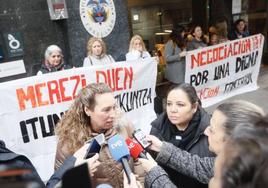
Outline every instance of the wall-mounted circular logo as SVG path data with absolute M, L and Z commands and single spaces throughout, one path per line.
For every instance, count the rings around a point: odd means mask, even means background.
M 114 27 L 116 19 L 116 15 L 115 8 L 113 0 L 80 0 L 80 16 L 83 24 L 85 28 L 91 35 L 102 38 L 107 36 L 110 34 Z
M 14 50 L 19 48 L 20 47 L 20 43 L 19 40 L 16 39 L 12 34 L 8 34 L 9 46 L 11 49 L 15 49 Z

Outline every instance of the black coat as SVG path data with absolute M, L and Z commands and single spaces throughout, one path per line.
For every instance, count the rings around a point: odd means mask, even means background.
M 234 30 L 232 31 L 231 31 L 228 37 L 231 41 L 232 40 L 238 39 L 238 36 L 241 35 L 243 39 L 244 38 L 250 36 L 249 30 L 248 32 L 247 30 L 242 33 L 237 32 L 239 31 Z
M 43 62 L 39 71 L 43 74 L 54 72 L 60 71 L 62 70 L 71 69 L 72 67 L 70 65 L 63 63 L 55 67 L 50 67 L 48 66 L 44 63 Z
M 6 169 L 29 169 L 33 172 L 31 174 L 25 175 L 24 175 L 22 180 L 28 181 L 26 180 L 31 180 L 35 181 L 39 183 L 41 187 L 44 187 L 44 185 L 34 166 L 32 164 L 28 158 L 23 155 L 17 154 L 6 148 L 4 142 L 0 140 L 0 165 L 4 165 Z
M 185 150 L 192 154 L 195 154 L 201 157 L 211 157 L 215 155 L 209 151 L 207 136 L 204 135 L 204 131 L 209 124 L 211 116 L 206 112 L 203 108 L 199 107 L 193 118 L 195 121 L 196 126 L 194 128 L 195 133 L 192 140 L 185 146 Z M 155 136 L 159 138 L 159 139 L 163 141 L 170 142 L 175 145 L 174 140 L 170 139 L 171 137 L 175 137 L 177 136 L 172 134 L 171 126 L 176 126 L 171 124 L 171 123 L 168 119 L 166 112 L 163 112 L 157 119 L 152 122 L 152 128 L 150 134 Z M 188 188 L 204 188 L 209 186 L 207 184 L 203 184 L 192 178 L 186 176 L 170 168 L 165 166 L 165 164 L 161 164 L 168 174 L 170 178 L 177 187 Z M 194 120 L 191 120 L 188 126 L 189 127 Z

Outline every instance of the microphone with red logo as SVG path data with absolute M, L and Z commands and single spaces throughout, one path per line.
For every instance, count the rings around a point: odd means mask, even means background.
M 130 154 L 134 159 L 141 158 L 147 159 L 146 154 L 145 156 L 145 151 L 140 144 L 136 141 L 129 138 L 127 138 L 126 141 L 126 143 L 129 149 L 130 153 Z

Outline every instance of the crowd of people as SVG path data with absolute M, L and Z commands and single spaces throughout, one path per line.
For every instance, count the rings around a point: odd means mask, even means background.
M 118 163 L 113 157 L 109 143 L 110 139 L 117 135 L 125 139 L 133 139 L 134 127 L 121 111 L 117 104 L 112 91 L 106 83 L 92 83 L 81 89 L 70 107 L 57 124 L 55 131 L 57 139 L 57 148 L 54 167 L 54 172 L 45 186 L 32 164 L 26 157 L 15 153 L 6 148 L 4 142 L 0 141 L 0 162 L 2 171 L 18 169 L 28 169 L 27 172 L 15 172 L 22 176 L 24 180 L 37 183 L 39 187 L 64 187 L 64 175 L 71 169 L 86 165 L 86 175 L 90 181 L 89 187 L 116 187 L 135 188 L 146 187 L 150 188 L 163 187 L 170 188 L 174 187 L 219 188 L 234 188 L 245 187 L 256 188 L 268 186 L 268 182 L 265 178 L 268 174 L 268 161 L 267 157 L 268 151 L 268 117 L 264 110 L 252 103 L 241 100 L 221 103 L 211 115 L 204 109 L 194 87 L 184 82 L 185 64 L 185 58 L 187 51 L 205 47 L 209 45 L 214 45 L 227 40 L 227 33 L 221 29 L 223 23 L 219 23 L 209 29 L 209 40 L 203 36 L 202 28 L 197 25 L 191 28 L 191 36 L 187 36 L 187 30 L 182 26 L 175 27 L 170 35 L 170 40 L 165 44 L 166 77 L 172 84 L 166 96 L 165 111 L 159 115 L 151 124 L 150 134 L 145 136 L 150 145 L 140 158 L 130 157 L 125 164 Z M 96 37 L 91 37 L 87 44 L 87 54 L 83 63 L 83 67 L 112 63 L 116 61 L 107 53 L 104 41 Z M 38 75 L 73 68 L 64 63 L 64 57 L 61 49 L 57 45 L 52 45 L 47 48 L 44 61 Z M 126 55 L 126 60 L 130 61 L 143 59 L 151 57 L 146 48 L 142 38 L 138 35 L 134 35 L 130 42 L 129 51 Z M 235 29 L 230 35 L 230 40 L 249 36 L 244 20 L 240 19 L 235 22 Z M 85 158 L 88 152 L 88 148 L 93 145 L 94 139 L 99 135 L 103 135 L 104 141 L 95 155 Z
M 102 144 L 99 152 L 89 159 L 84 158 L 92 138 L 100 133 L 104 134 L 106 140 L 116 135 L 120 135 L 124 138 L 132 138 L 134 129 L 131 123 L 124 120 L 125 124 L 117 123 L 124 115 L 117 106 L 115 99 L 110 88 L 104 83 L 97 84 L 93 83 L 82 89 L 68 111 L 61 119 L 56 128 L 56 135 L 58 139 L 57 153 L 55 160 L 55 172 L 47 183 L 46 187 L 60 187 L 62 178 L 68 170 L 84 163 L 87 165 L 92 187 L 107 184 L 113 187 L 128 187 L 132 188 L 147 187 L 208 187 L 212 188 L 255 187 L 267 186 L 267 170 L 268 116 L 261 108 L 249 102 L 239 100 L 223 103 L 218 106 L 211 116 L 204 110 L 194 88 L 190 84 L 183 83 L 172 87 L 167 96 L 166 111 L 153 121 L 150 134 L 145 137 L 151 144 L 147 149 L 146 158 L 130 159 L 128 163 L 133 173 L 130 174 L 130 184 L 127 180 L 123 167 L 112 158 L 107 143 Z M 1 164 L 10 165 L 18 167 L 29 167 L 32 171 L 31 176 L 40 183 L 40 187 L 44 186 L 30 161 L 23 156 L 14 153 L 6 148 L 3 142 L 1 142 Z
M 166 79 L 173 84 L 176 84 L 184 82 L 185 68 L 185 58 L 187 51 L 198 49 L 214 45 L 225 42 L 229 40 L 233 40 L 238 39 L 249 36 L 249 32 L 247 28 L 245 20 L 239 18 L 234 24 L 233 28 L 228 32 L 227 24 L 226 20 L 220 20 L 214 25 L 210 26 L 207 33 L 203 32 L 202 27 L 198 24 L 190 26 L 188 29 L 180 25 L 176 25 L 173 29 L 171 33 L 168 41 L 165 45 L 165 51 L 164 55 L 166 64 L 165 75 Z
M 197 24 L 191 26 L 187 29 L 181 25 L 175 25 L 170 34 L 169 39 L 165 45 L 164 52 L 164 61 L 166 62 L 165 69 L 165 79 L 173 84 L 183 83 L 185 74 L 185 57 L 188 51 L 198 49 L 232 40 L 239 39 L 250 35 L 244 19 L 239 19 L 234 22 L 232 29 L 228 32 L 227 24 L 226 20 L 220 20 L 213 25 L 209 27 L 208 32 L 204 33 L 201 26 Z M 111 55 L 107 54 L 107 50 L 105 42 L 101 38 L 91 37 L 87 43 L 87 55 L 84 59 L 83 63 L 83 67 L 113 63 L 115 62 L 114 58 Z M 41 68 L 36 75 L 72 68 L 70 66 L 64 63 L 64 57 L 60 48 L 56 45 L 50 45 L 45 52 L 45 59 L 41 66 Z M 127 61 L 147 59 L 151 57 L 151 55 L 147 50 L 144 41 L 140 35 L 134 35 L 131 39 L 129 45 L 129 49 L 125 56 Z
M 95 37 L 90 37 L 87 43 L 87 55 L 84 59 L 83 63 L 83 67 L 98 65 L 103 65 L 115 62 L 114 58 L 109 54 L 107 54 L 107 50 L 105 42 L 101 38 Z M 46 73 L 55 72 L 72 68 L 72 67 L 64 62 L 64 57 L 61 48 L 54 44 L 47 47 L 44 57 L 44 61 L 42 62 L 40 70 L 37 73 L 37 75 L 41 75 Z M 138 35 L 134 35 L 130 41 L 129 47 L 129 51 L 126 55 L 126 60 L 130 61 L 133 60 L 140 60 L 152 57 L 147 50 L 143 41 L 142 37 Z

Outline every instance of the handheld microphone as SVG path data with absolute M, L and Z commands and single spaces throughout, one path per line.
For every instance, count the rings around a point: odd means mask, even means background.
M 143 149 L 147 150 L 145 149 L 148 148 L 152 143 L 147 141 L 146 136 L 142 131 L 141 129 L 136 129 L 133 134 L 133 136 L 136 140 L 143 148 Z
M 101 184 L 96 187 L 97 188 L 112 188 L 112 186 L 108 184 Z
M 126 143 L 129 149 L 130 153 L 131 156 L 135 159 L 139 158 L 137 157 L 142 158 L 147 159 L 147 158 L 144 152 L 145 152 L 145 151 L 140 144 L 136 141 L 129 138 L 127 138 L 126 141 Z
M 70 169 L 65 172 L 62 178 L 62 188 L 84 187 L 92 188 L 91 181 L 89 173 L 88 165 L 85 163 L 83 164 Z M 29 187 L 28 185 L 27 187 Z M 34 185 L 33 187 L 35 187 Z M 56 185 L 55 187 L 57 187 Z
M 86 159 L 90 158 L 97 153 L 99 153 L 102 145 L 105 143 L 105 137 L 103 133 L 100 134 L 96 136 L 91 140 L 88 148 L 86 153 L 84 157 L 84 159 Z
M 124 139 L 120 136 L 118 135 L 116 135 L 112 137 L 108 140 L 108 147 L 111 154 L 114 160 L 115 160 L 122 163 L 123 167 L 128 179 L 128 183 L 130 183 L 130 175 L 132 172 L 128 163 L 128 159 L 130 155 L 129 150 L 126 144 Z

